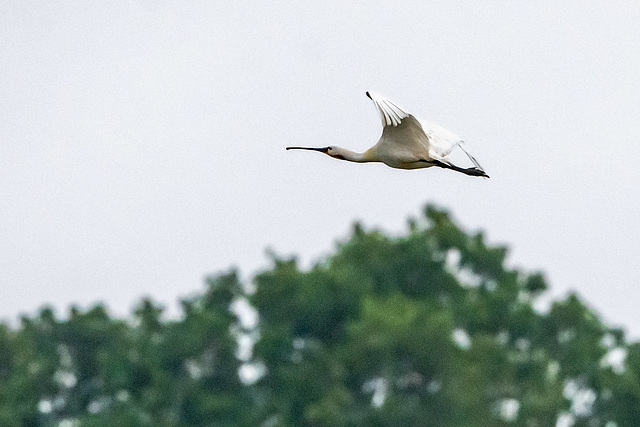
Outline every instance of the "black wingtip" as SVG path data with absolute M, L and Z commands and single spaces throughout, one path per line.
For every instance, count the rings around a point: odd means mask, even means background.
M 365 91 L 367 92 L 365 93 L 368 98 L 371 99 L 372 99 L 371 95 L 370 95 L 369 91 Z

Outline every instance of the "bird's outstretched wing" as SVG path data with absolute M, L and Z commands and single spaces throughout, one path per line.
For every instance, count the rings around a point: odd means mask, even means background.
M 374 92 L 369 91 L 365 93 L 373 102 L 380 116 L 383 127 L 388 126 L 397 126 L 401 123 L 402 119 L 406 118 L 410 115 L 393 102 L 381 95 Z
M 459 147 L 477 169 L 484 171 L 476 159 L 464 149 L 462 139 L 453 133 L 435 123 L 419 120 L 390 100 L 379 94 L 370 91 L 365 94 L 373 101 L 381 119 L 383 130 L 382 136 L 376 147 L 380 158 L 387 158 L 386 164 L 396 163 L 400 164 L 433 159 L 453 166 L 452 160 L 449 156 L 455 147 Z
M 374 92 L 367 92 L 366 95 L 372 100 L 381 119 L 383 128 L 382 135 L 376 146 L 377 153 L 387 165 L 413 163 L 429 158 L 429 139 L 425 134 L 419 121 L 396 104 L 383 96 Z
M 434 123 L 422 120 L 420 120 L 420 123 L 429 140 L 429 151 L 431 157 L 442 160 L 451 153 L 454 148 L 459 147 L 474 165 L 476 168 L 483 170 L 482 166 L 477 161 L 472 155 L 468 153 L 464 147 L 464 140 L 452 132 Z

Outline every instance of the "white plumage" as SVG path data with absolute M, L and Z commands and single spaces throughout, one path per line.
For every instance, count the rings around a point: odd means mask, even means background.
M 287 147 L 287 149 L 298 149 L 318 151 L 338 159 L 361 163 L 366 162 L 382 162 L 391 167 L 402 169 L 409 169 L 426 168 L 434 166 L 453 170 L 473 176 L 488 177 L 476 159 L 464 149 L 462 138 L 434 123 L 418 120 L 395 103 L 381 95 L 373 92 L 365 93 L 373 102 L 380 117 L 384 129 L 378 143 L 363 153 L 357 153 L 340 147 L 332 146 L 318 148 L 310 147 Z M 457 146 L 467 156 L 474 166 L 466 168 L 453 164 L 449 156 Z

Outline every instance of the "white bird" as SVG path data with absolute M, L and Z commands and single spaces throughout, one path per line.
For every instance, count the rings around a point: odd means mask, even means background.
M 319 151 L 337 159 L 360 163 L 369 162 L 381 162 L 393 168 L 408 169 L 426 168 L 434 166 L 449 169 L 473 176 L 489 177 L 474 157 L 463 148 L 463 140 L 451 132 L 433 123 L 419 120 L 388 99 L 373 92 L 366 92 L 367 96 L 372 100 L 381 118 L 383 129 L 380 139 L 374 146 L 362 153 L 358 153 L 341 147 L 331 146 L 318 148 L 310 147 L 286 147 L 287 150 L 295 149 Z M 468 157 L 474 166 L 467 168 L 460 167 L 452 163 L 449 156 L 455 147 L 460 148 Z

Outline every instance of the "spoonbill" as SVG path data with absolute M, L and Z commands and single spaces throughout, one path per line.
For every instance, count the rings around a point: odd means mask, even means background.
M 375 145 L 363 153 L 358 153 L 341 147 L 331 146 L 317 148 L 313 147 L 286 147 L 286 149 L 309 150 L 321 152 L 337 159 L 360 163 L 369 162 L 381 162 L 393 168 L 408 169 L 428 168 L 434 166 L 449 169 L 469 175 L 489 178 L 475 158 L 464 149 L 462 139 L 453 133 L 433 123 L 417 119 L 393 102 L 381 95 L 367 90 L 366 95 L 372 100 L 381 118 L 383 129 L 381 137 Z M 473 164 L 473 167 L 463 168 L 452 163 L 449 156 L 452 151 L 456 146 L 460 148 Z

